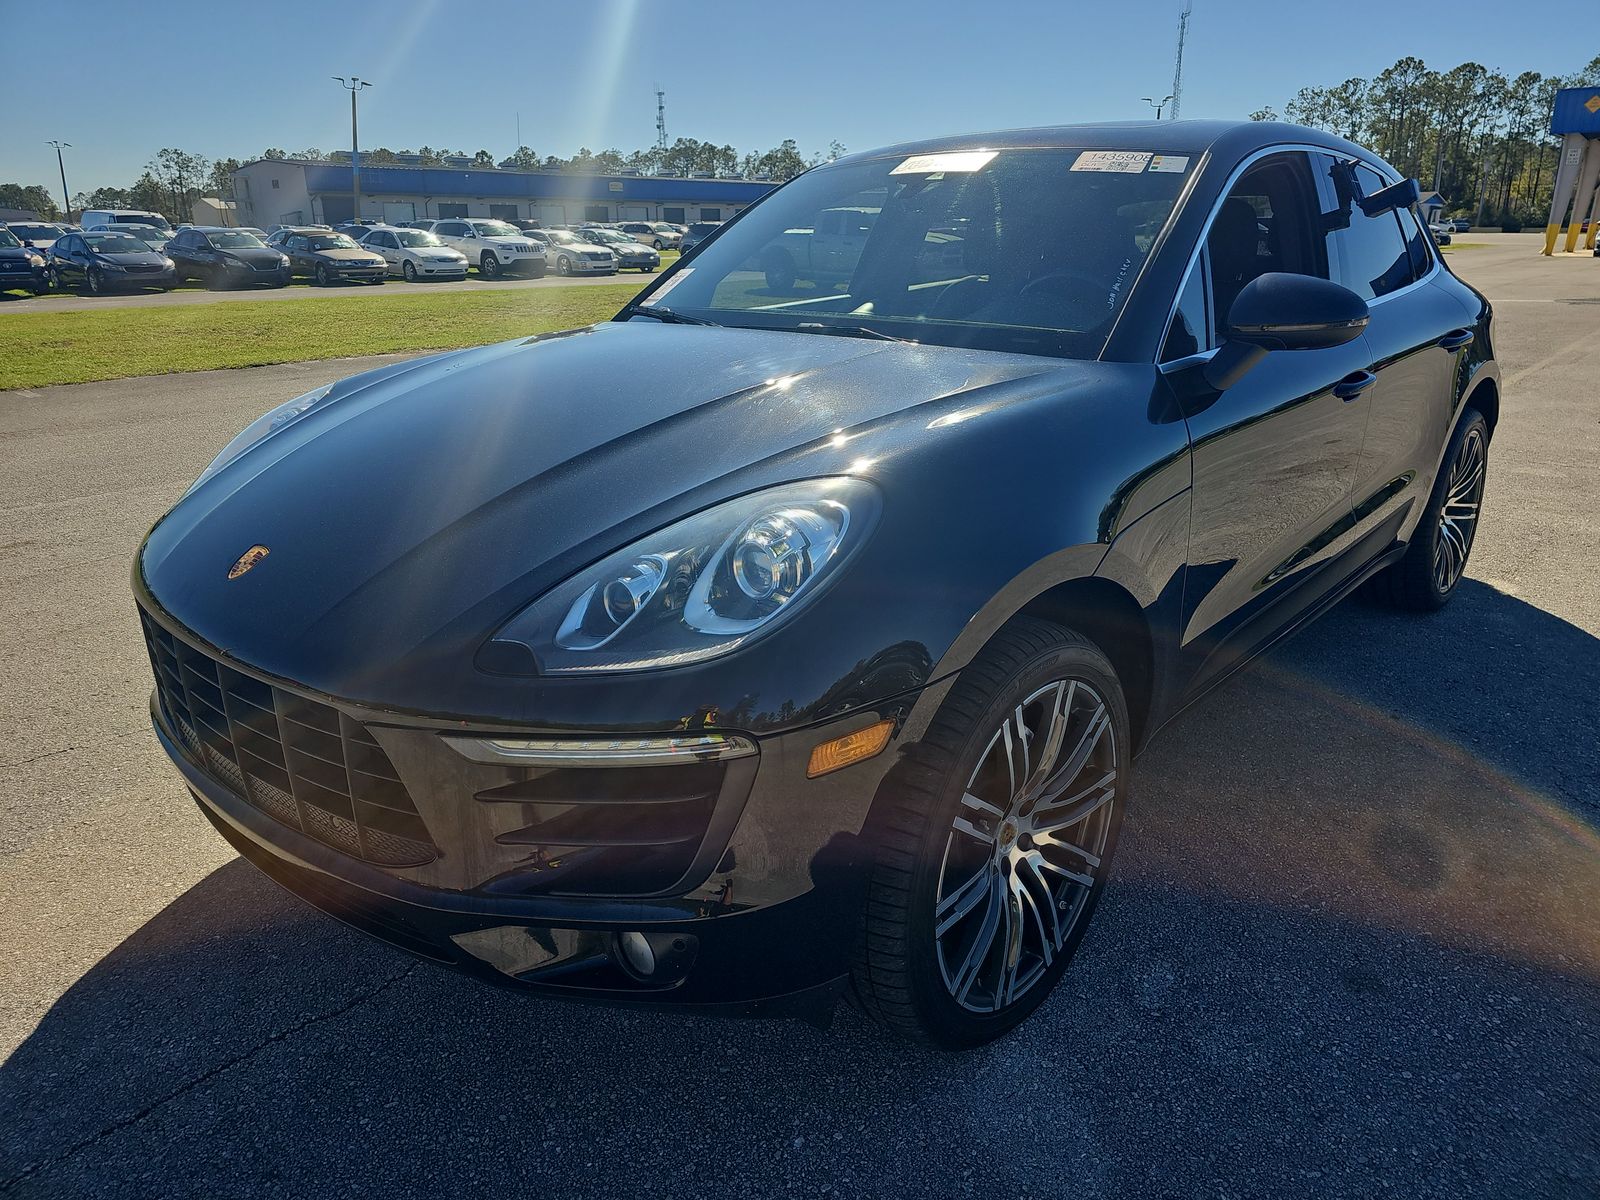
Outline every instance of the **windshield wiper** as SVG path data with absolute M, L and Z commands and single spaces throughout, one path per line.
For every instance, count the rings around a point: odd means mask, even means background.
M 841 336 L 855 337 L 915 344 L 914 339 L 902 337 L 862 325 L 845 325 L 817 322 L 803 322 L 794 327 L 799 331 L 829 333 Z
M 716 326 L 716 322 L 682 313 L 669 308 L 633 304 L 626 310 L 629 316 L 635 315 L 651 318 L 667 323 L 706 326 Z

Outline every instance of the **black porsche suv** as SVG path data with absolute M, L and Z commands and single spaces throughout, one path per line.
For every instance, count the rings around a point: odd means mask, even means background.
M 706 239 L 608 323 L 380 367 L 285 403 L 233 440 L 140 546 L 133 581 L 157 683 L 151 709 L 157 735 L 203 812 L 243 855 L 319 908 L 427 959 L 551 996 L 718 1011 L 817 1012 L 847 990 L 887 1030 L 953 1048 L 994 1039 L 1033 1012 L 1064 972 L 1106 883 L 1136 752 L 1183 704 L 1360 585 L 1418 613 L 1449 602 L 1472 550 L 1500 404 L 1489 305 L 1441 260 L 1414 208 L 1418 188 L 1363 148 L 1310 129 L 1267 123 L 1164 122 L 1003 132 L 861 153 L 800 175 Z M 760 264 L 773 246 L 812 261 L 811 282 L 769 281 Z M 868 213 L 860 240 L 830 236 L 821 213 Z

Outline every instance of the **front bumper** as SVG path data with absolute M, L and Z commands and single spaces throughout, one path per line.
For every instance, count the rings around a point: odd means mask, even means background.
M 897 757 L 895 750 L 820 779 L 805 778 L 810 751 L 818 743 L 886 718 L 895 720 L 900 743 L 921 725 L 911 717 L 919 697 L 942 695 L 947 683 L 853 711 L 848 716 L 760 739 L 758 755 L 729 761 L 686 871 L 613 878 L 599 888 L 581 867 L 607 852 L 565 850 L 520 836 L 549 825 L 526 825 L 532 808 L 557 802 L 562 820 L 585 804 L 521 798 L 553 777 L 585 776 L 585 770 L 540 771 L 469 760 L 444 740 L 462 736 L 461 726 L 376 712 L 268 681 L 219 656 L 224 707 L 235 713 L 257 689 L 276 697 L 264 706 L 292 724 L 297 703 L 332 708 L 349 738 L 372 739 L 409 793 L 438 853 L 431 861 L 385 866 L 331 846 L 326 830 L 307 822 L 297 829 L 254 799 L 256 780 L 206 762 L 207 750 L 195 741 L 194 714 L 214 718 L 204 697 L 193 698 L 181 731 L 160 687 L 151 705 L 158 738 L 206 816 L 242 855 L 312 905 L 403 950 L 489 980 L 574 999 L 752 1013 L 827 1002 L 847 973 L 870 855 L 865 830 L 873 797 Z M 144 614 L 154 661 L 159 637 L 178 649 L 177 672 L 199 694 L 190 656 L 215 654 Z M 647 977 L 626 965 L 619 937 L 642 936 L 651 946 L 660 969 Z M 248 766 L 254 746 L 236 736 L 235 763 Z M 348 753 L 342 757 L 351 776 L 370 764 Z M 287 750 L 290 767 L 303 755 L 304 744 Z M 589 812 L 624 802 L 595 798 Z

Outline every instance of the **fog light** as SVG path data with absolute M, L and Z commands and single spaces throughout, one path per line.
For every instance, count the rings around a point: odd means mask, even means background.
M 623 933 L 618 936 L 619 949 L 626 964 L 636 975 L 647 978 L 652 975 L 656 968 L 656 960 L 654 952 L 648 939 L 641 932 L 632 931 Z
M 807 778 L 815 778 L 875 756 L 886 747 L 894 727 L 894 720 L 885 720 L 858 731 L 818 745 L 811 752 L 807 772 Z

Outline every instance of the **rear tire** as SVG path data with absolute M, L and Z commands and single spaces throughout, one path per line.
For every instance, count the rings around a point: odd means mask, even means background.
M 852 975 L 852 997 L 867 1016 L 895 1035 L 949 1049 L 973 1048 L 1008 1033 L 1041 1004 L 1064 973 L 1098 902 L 1114 848 L 1126 793 L 1130 735 L 1126 702 L 1112 665 L 1098 648 L 1071 629 L 1020 616 L 1007 623 L 964 671 L 939 708 L 925 736 L 908 749 L 881 788 L 868 829 L 876 849 Z
M 795 265 L 790 255 L 781 249 L 770 252 L 763 264 L 764 277 L 768 288 L 773 291 L 783 293 L 792 290 L 797 278 Z
M 1470 406 L 1460 419 L 1443 458 L 1432 492 L 1404 556 L 1369 582 L 1368 594 L 1384 603 L 1406 611 L 1431 612 L 1443 608 L 1458 588 L 1474 543 L 1484 491 L 1489 433 L 1485 418 Z

